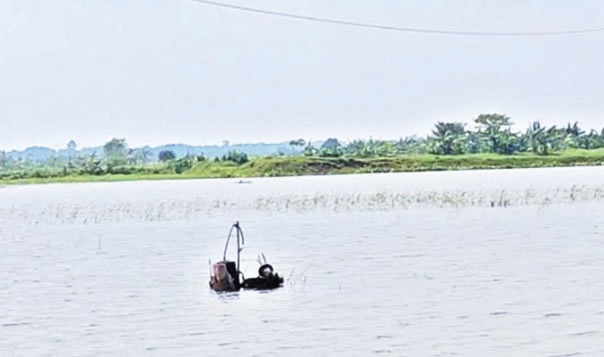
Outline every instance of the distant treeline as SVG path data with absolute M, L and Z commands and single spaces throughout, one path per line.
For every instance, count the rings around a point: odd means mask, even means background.
M 291 146 L 286 142 L 277 143 L 231 144 L 225 140 L 222 145 L 196 145 L 174 144 L 163 145 L 154 147 L 149 146 L 139 147 L 134 147 L 128 146 L 128 155 L 133 158 L 137 157 L 148 162 L 154 162 L 159 160 L 159 153 L 163 151 L 172 151 L 178 159 L 187 156 L 202 155 L 208 158 L 222 157 L 224 155 L 233 150 L 242 151 L 252 156 L 262 156 L 273 155 L 283 152 L 287 152 L 291 151 Z M 33 146 L 21 151 L 13 150 L 4 152 L 0 149 L 0 155 L 10 160 L 17 161 L 40 162 L 49 160 L 54 158 L 61 159 L 66 159 L 76 156 L 104 156 L 104 146 L 90 147 L 78 147 L 73 140 L 68 143 L 67 147 L 56 150 L 49 148 L 37 146 Z M 0 141 L 0 148 L 3 147 Z
M 151 161 L 150 155 L 144 150 L 133 150 L 128 148 L 125 139 L 114 139 L 103 145 L 103 156 L 98 156 L 94 153 L 87 155 L 83 155 L 76 152 L 66 158 L 55 157 L 41 162 L 31 162 L 24 160 L 10 160 L 0 152 L 0 179 L 50 178 L 55 177 L 63 177 L 73 175 L 94 175 L 119 174 L 123 175 L 140 174 L 146 175 L 161 174 L 179 174 L 193 167 L 196 162 L 203 162 L 209 159 L 202 155 L 189 155 L 179 158 L 170 150 L 161 151 L 158 156 L 159 162 Z M 236 164 L 243 164 L 249 160 L 247 154 L 232 149 L 221 157 L 215 157 L 214 162 L 230 162 Z
M 422 154 L 451 155 L 485 153 L 495 153 L 507 155 L 524 152 L 531 152 L 541 156 L 567 149 L 595 149 L 604 147 L 604 128 L 599 132 L 594 129 L 587 131 L 580 128 L 577 122 L 568 124 L 564 127 L 551 126 L 547 127 L 538 121 L 532 122 L 524 132 L 514 132 L 510 129 L 513 124 L 508 116 L 497 114 L 482 114 L 474 120 L 474 131 L 462 122 L 440 122 L 436 123 L 431 135 L 424 138 L 414 136 L 403 138 L 397 141 L 369 140 L 356 140 L 343 146 L 335 139 L 329 139 L 319 149 L 309 145 L 305 146 L 304 154 L 310 156 L 337 157 L 341 156 L 362 157 L 389 156 L 408 154 Z
M 548 127 L 537 121 L 530 124 L 524 132 L 515 132 L 510 128 L 513 124 L 508 116 L 500 114 L 482 114 L 473 120 L 473 127 L 460 122 L 437 122 L 431 134 L 425 137 L 412 136 L 393 140 L 356 140 L 344 144 L 334 137 L 324 142 L 317 144 L 301 139 L 291 140 L 288 145 L 278 146 L 279 150 L 274 155 L 280 156 L 335 157 L 364 158 L 427 154 L 438 155 L 451 155 L 489 153 L 512 155 L 520 153 L 531 153 L 542 156 L 570 149 L 596 149 L 604 147 L 604 130 L 582 130 L 577 122 L 562 127 L 552 126 Z M 74 175 L 137 174 L 180 174 L 190 169 L 198 162 L 213 162 L 242 165 L 249 161 L 248 153 L 235 149 L 231 149 L 220 156 L 209 157 L 203 154 L 183 154 L 166 148 L 154 154 L 149 147 L 133 149 L 129 148 L 125 139 L 113 139 L 102 146 L 102 153 L 77 151 L 75 142 L 70 142 L 60 156 L 52 156 L 43 160 L 31 160 L 21 157 L 17 158 L 0 151 L 0 179 L 40 178 L 59 177 Z M 261 144 L 267 146 L 272 144 Z

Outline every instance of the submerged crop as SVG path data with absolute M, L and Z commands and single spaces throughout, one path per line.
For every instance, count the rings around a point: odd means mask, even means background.
M 194 196 L 188 199 L 161 199 L 150 201 L 127 201 L 117 200 L 103 203 L 70 201 L 50 203 L 40 207 L 33 204 L 13 204 L 9 206 L 0 207 L 0 223 L 5 224 L 19 222 L 25 225 L 55 224 L 62 225 L 80 224 L 89 225 L 125 222 L 167 222 L 181 220 L 191 220 L 214 213 L 237 212 L 249 210 L 270 213 L 299 213 L 319 211 L 338 212 L 440 208 L 482 207 L 487 208 L 532 205 L 550 205 L 604 199 L 604 185 L 573 185 L 548 188 L 529 188 L 515 189 L 511 188 L 467 190 L 458 189 L 446 190 L 417 190 L 409 192 L 345 193 L 318 192 L 313 194 L 275 193 L 264 193 L 243 198 L 233 197 L 214 199 Z

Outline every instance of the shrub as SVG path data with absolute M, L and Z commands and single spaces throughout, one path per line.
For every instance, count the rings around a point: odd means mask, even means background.
M 247 154 L 244 152 L 240 152 L 236 150 L 232 150 L 227 153 L 227 154 L 223 155 L 222 160 L 225 161 L 231 161 L 236 163 L 240 165 L 245 163 L 249 161 Z
M 133 173 L 134 172 L 134 168 L 133 167 L 125 166 L 113 166 L 115 167 L 111 167 L 109 171 L 112 174 L 121 174 L 128 175 Z
M 170 163 L 170 167 L 175 173 L 180 174 L 189 169 L 193 166 L 193 158 L 187 157 L 175 160 Z

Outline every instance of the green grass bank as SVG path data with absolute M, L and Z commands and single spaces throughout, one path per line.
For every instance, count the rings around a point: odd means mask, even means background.
M 195 163 L 193 167 L 179 174 L 173 173 L 150 173 L 87 175 L 59 175 L 55 177 L 26 177 L 15 179 L 0 179 L 0 185 L 56 183 L 91 182 L 179 179 L 210 178 L 237 178 L 345 174 L 400 172 L 488 169 L 500 169 L 581 166 L 597 166 L 604 165 L 604 149 L 584 150 L 578 149 L 547 155 L 537 155 L 530 153 L 524 153 L 511 155 L 491 154 L 439 155 L 405 155 L 363 158 L 355 157 L 336 157 L 277 156 L 273 157 L 251 158 L 249 162 L 239 165 L 233 162 L 225 161 L 216 162 L 211 160 Z

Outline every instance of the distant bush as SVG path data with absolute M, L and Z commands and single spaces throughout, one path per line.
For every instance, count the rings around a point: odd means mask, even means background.
M 183 158 L 171 161 L 169 166 L 171 170 L 178 174 L 180 174 L 189 169 L 193 167 L 193 162 L 196 160 L 195 157 L 185 157 Z
M 317 150 L 312 144 L 309 140 L 303 151 L 303 155 L 306 156 L 313 156 L 316 154 Z
M 135 172 L 135 170 L 133 167 L 125 166 L 114 166 L 113 168 L 112 166 L 109 172 L 112 174 L 120 174 L 127 175 L 131 174 Z
M 97 157 L 89 157 L 88 159 L 84 160 L 79 169 L 80 174 L 98 175 L 102 175 L 106 173 L 106 171 L 103 167 L 102 162 L 101 160 L 96 158 Z
M 231 150 L 233 151 L 230 151 L 226 154 L 222 156 L 222 160 L 225 161 L 231 161 L 236 163 L 240 165 L 245 163 L 249 161 L 247 154 L 244 152 L 240 152 L 235 150 Z
M 339 157 L 343 155 L 343 150 L 339 147 L 321 147 L 318 151 L 318 155 L 321 157 Z
M 29 174 L 30 177 L 37 178 L 49 178 L 56 177 L 65 176 L 68 174 L 66 169 L 50 168 L 39 168 L 30 173 Z

